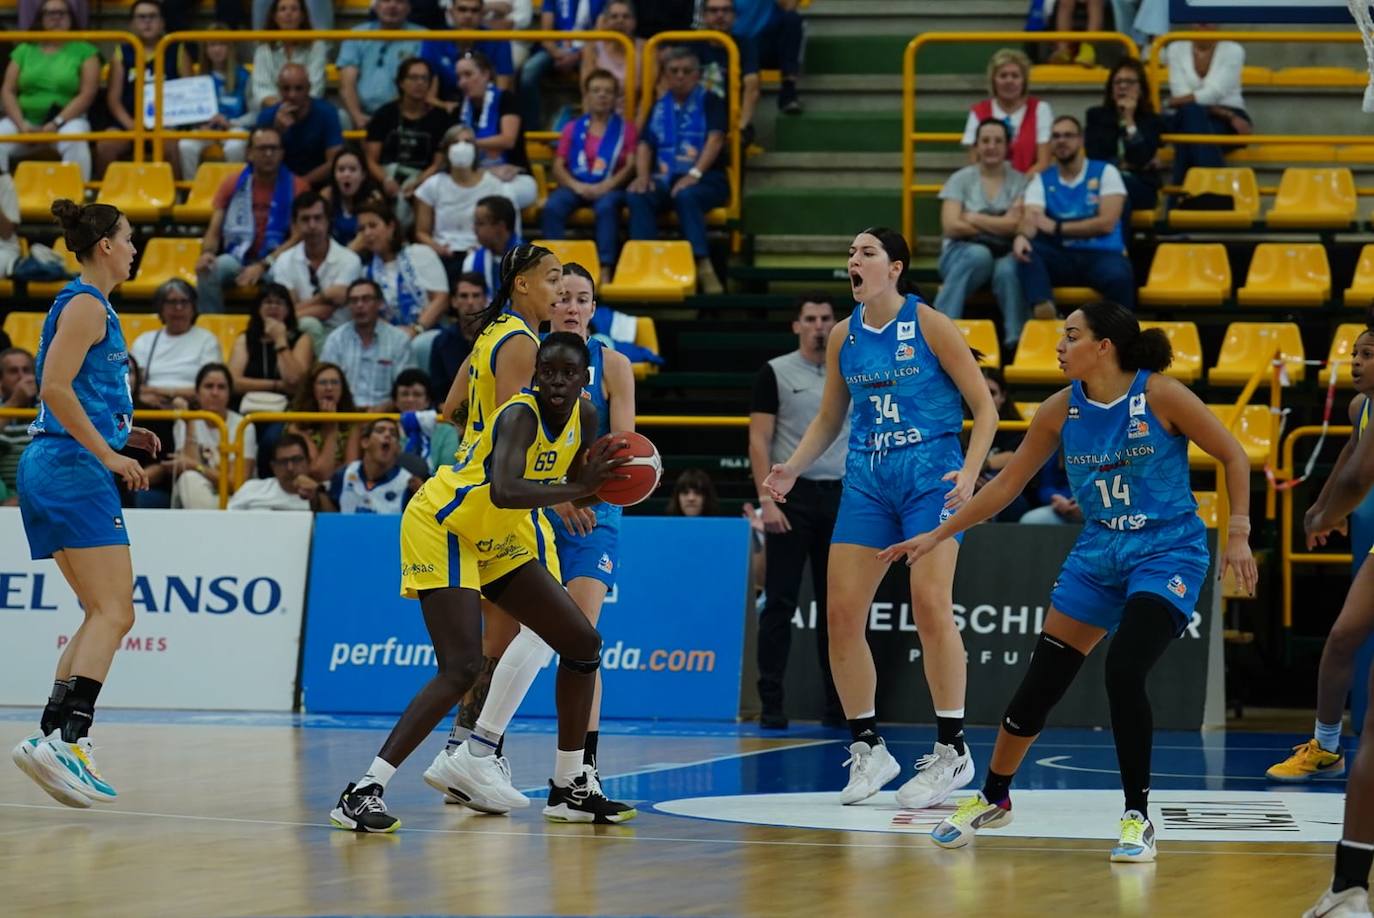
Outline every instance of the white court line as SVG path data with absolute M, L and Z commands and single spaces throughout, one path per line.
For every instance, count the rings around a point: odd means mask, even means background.
M 1155 778 L 1178 778 L 1200 780 L 1226 780 L 1261 781 L 1279 786 L 1285 786 L 1291 788 L 1293 784 L 1273 781 L 1266 776 L 1234 776 L 1230 775 L 1165 773 L 1152 771 L 1151 776 Z M 1071 756 L 1052 756 L 1035 760 L 1035 764 L 1050 768 L 1079 772 L 1095 773 L 1119 776 L 1119 770 L 1061 764 Z M 1342 777 L 1326 778 L 1317 777 L 1310 780 L 1338 783 L 1344 783 L 1346 779 Z

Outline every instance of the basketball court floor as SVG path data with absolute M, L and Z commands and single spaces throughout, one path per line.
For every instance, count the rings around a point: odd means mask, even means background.
M 939 850 L 925 835 L 945 810 L 902 811 L 889 790 L 864 805 L 840 808 L 834 797 L 845 781 L 846 733 L 803 725 L 782 735 L 731 724 L 621 722 L 603 725 L 600 766 L 609 795 L 638 803 L 640 817 L 621 827 L 549 825 L 538 814 L 555 747 L 552 721 L 517 721 L 506 744 L 516 784 L 533 798 L 531 807 L 510 817 L 483 816 L 441 802 L 419 777 L 445 736 L 437 732 L 391 782 L 386 800 L 405 825 L 394 836 L 360 836 L 330 828 L 327 815 L 340 789 L 368 764 L 392 723 L 389 718 L 102 711 L 94 734 L 101 768 L 122 794 L 117 804 L 77 812 L 54 803 L 7 761 L 0 768 L 0 913 L 120 916 L 561 914 L 574 915 L 1177 915 L 1296 916 L 1313 903 L 1330 879 L 1332 843 L 1340 833 L 1343 779 L 1327 779 L 1293 789 L 1269 784 L 1262 772 L 1304 736 L 1253 732 L 1157 733 L 1151 813 L 1161 837 L 1156 865 L 1111 865 L 1107 857 L 1121 807 L 1110 734 L 1100 731 L 1051 728 L 1034 749 L 1014 788 L 1015 822 L 960 851 Z M 885 735 L 908 777 L 912 760 L 931 749 L 932 728 L 892 728 Z M 6 749 L 30 730 L 36 710 L 0 709 Z M 995 733 L 985 727 L 969 731 L 979 769 L 985 765 Z

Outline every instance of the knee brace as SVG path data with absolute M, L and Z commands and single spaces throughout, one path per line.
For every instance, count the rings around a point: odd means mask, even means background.
M 1004 715 L 1002 726 L 1010 734 L 1021 737 L 1034 737 L 1043 730 L 1048 714 L 1061 699 L 1075 678 L 1085 659 L 1082 653 L 1057 638 L 1041 633 L 1027 671 Z
M 600 667 L 601 663 L 599 655 L 589 660 L 572 660 L 565 657 L 560 657 L 559 666 L 577 674 L 583 675 L 594 674 Z

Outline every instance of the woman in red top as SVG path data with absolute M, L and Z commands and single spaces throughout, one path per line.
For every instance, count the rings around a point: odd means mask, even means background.
M 1008 153 L 1009 160 L 1015 170 L 1028 174 L 1042 170 L 1050 163 L 1049 136 L 1053 115 L 1049 104 L 1029 94 L 1030 59 L 1023 53 L 1012 49 L 1001 49 L 993 54 L 988 63 L 987 72 L 991 97 L 971 106 L 962 141 L 963 145 L 970 148 L 970 162 L 975 161 L 973 148 L 979 124 L 990 118 L 1003 121 L 1007 126 L 1012 138 Z

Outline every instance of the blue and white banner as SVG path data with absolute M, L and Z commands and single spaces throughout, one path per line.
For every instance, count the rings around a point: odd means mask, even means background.
M 622 522 L 618 580 L 603 609 L 599 627 L 603 637 L 603 715 L 609 718 L 677 718 L 734 719 L 738 714 L 749 554 L 749 527 L 744 519 L 625 517 Z M 313 547 L 302 678 L 303 708 L 311 713 L 398 713 L 435 671 L 434 653 L 417 603 L 398 597 L 399 516 L 318 516 Z M 556 664 L 551 664 L 537 679 L 520 711 L 525 715 L 554 716 L 553 683 Z
M 1346 0 L 1170 0 L 1169 17 L 1175 29 L 1187 29 L 1189 25 L 1201 22 L 1225 23 L 1233 26 L 1248 23 L 1332 23 L 1345 24 L 1354 29 L 1354 23 Z

